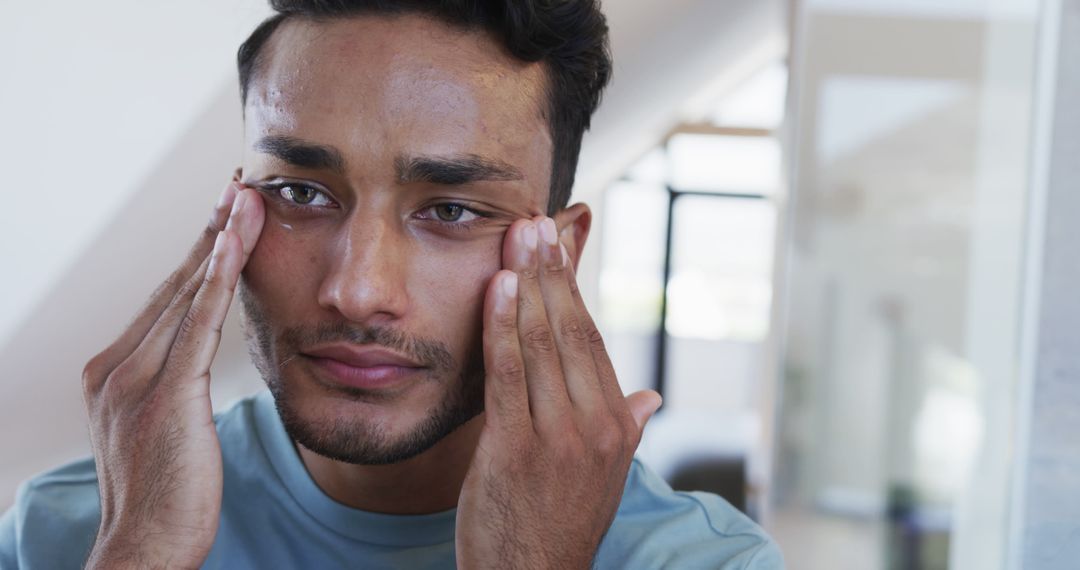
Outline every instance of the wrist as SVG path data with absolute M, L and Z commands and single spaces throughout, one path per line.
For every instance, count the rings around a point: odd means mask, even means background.
M 186 569 L 199 569 L 208 553 L 195 553 L 196 549 L 186 548 L 179 545 L 157 545 L 144 541 L 132 539 L 129 533 L 126 538 L 117 537 L 115 532 L 112 537 L 102 538 L 95 542 L 85 565 L 86 570 L 106 569 L 111 570 L 137 570 L 149 568 Z
M 94 544 L 85 565 L 85 570 L 111 569 L 132 570 L 139 568 L 138 556 L 137 551 L 125 546 L 120 545 L 114 542 L 99 541 Z

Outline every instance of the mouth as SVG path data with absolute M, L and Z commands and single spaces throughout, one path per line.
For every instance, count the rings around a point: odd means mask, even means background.
M 306 359 L 325 377 L 334 383 L 356 389 L 373 390 L 390 388 L 406 381 L 424 371 L 427 367 L 402 354 L 380 347 L 339 344 L 319 347 L 301 352 L 300 355 Z

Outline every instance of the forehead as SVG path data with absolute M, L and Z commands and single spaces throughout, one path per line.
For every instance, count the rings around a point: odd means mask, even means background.
M 447 153 L 498 154 L 503 158 L 541 153 L 550 160 L 551 143 L 544 111 L 544 72 L 541 64 L 517 61 L 487 34 L 460 30 L 421 16 L 365 16 L 325 21 L 298 19 L 284 22 L 264 48 L 263 61 L 250 86 L 245 113 L 249 143 L 268 134 L 286 133 L 326 144 L 339 145 L 347 156 L 357 150 L 374 154 L 411 153 Z

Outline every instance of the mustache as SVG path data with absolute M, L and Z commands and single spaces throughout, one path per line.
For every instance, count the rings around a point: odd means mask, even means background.
M 280 334 L 280 346 L 288 347 L 288 355 L 279 365 L 279 369 L 283 367 L 300 353 L 304 347 L 340 342 L 363 345 L 378 345 L 404 354 L 424 366 L 437 370 L 454 370 L 454 359 L 449 349 L 442 342 L 410 335 L 388 327 L 359 325 L 346 322 L 322 323 L 311 327 L 305 326 L 288 327 Z

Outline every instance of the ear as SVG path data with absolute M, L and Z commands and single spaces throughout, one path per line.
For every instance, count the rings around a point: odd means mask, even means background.
M 553 217 L 559 233 L 559 240 L 566 248 L 576 272 L 578 264 L 591 228 L 592 217 L 590 208 L 585 203 L 576 203 L 556 213 Z

